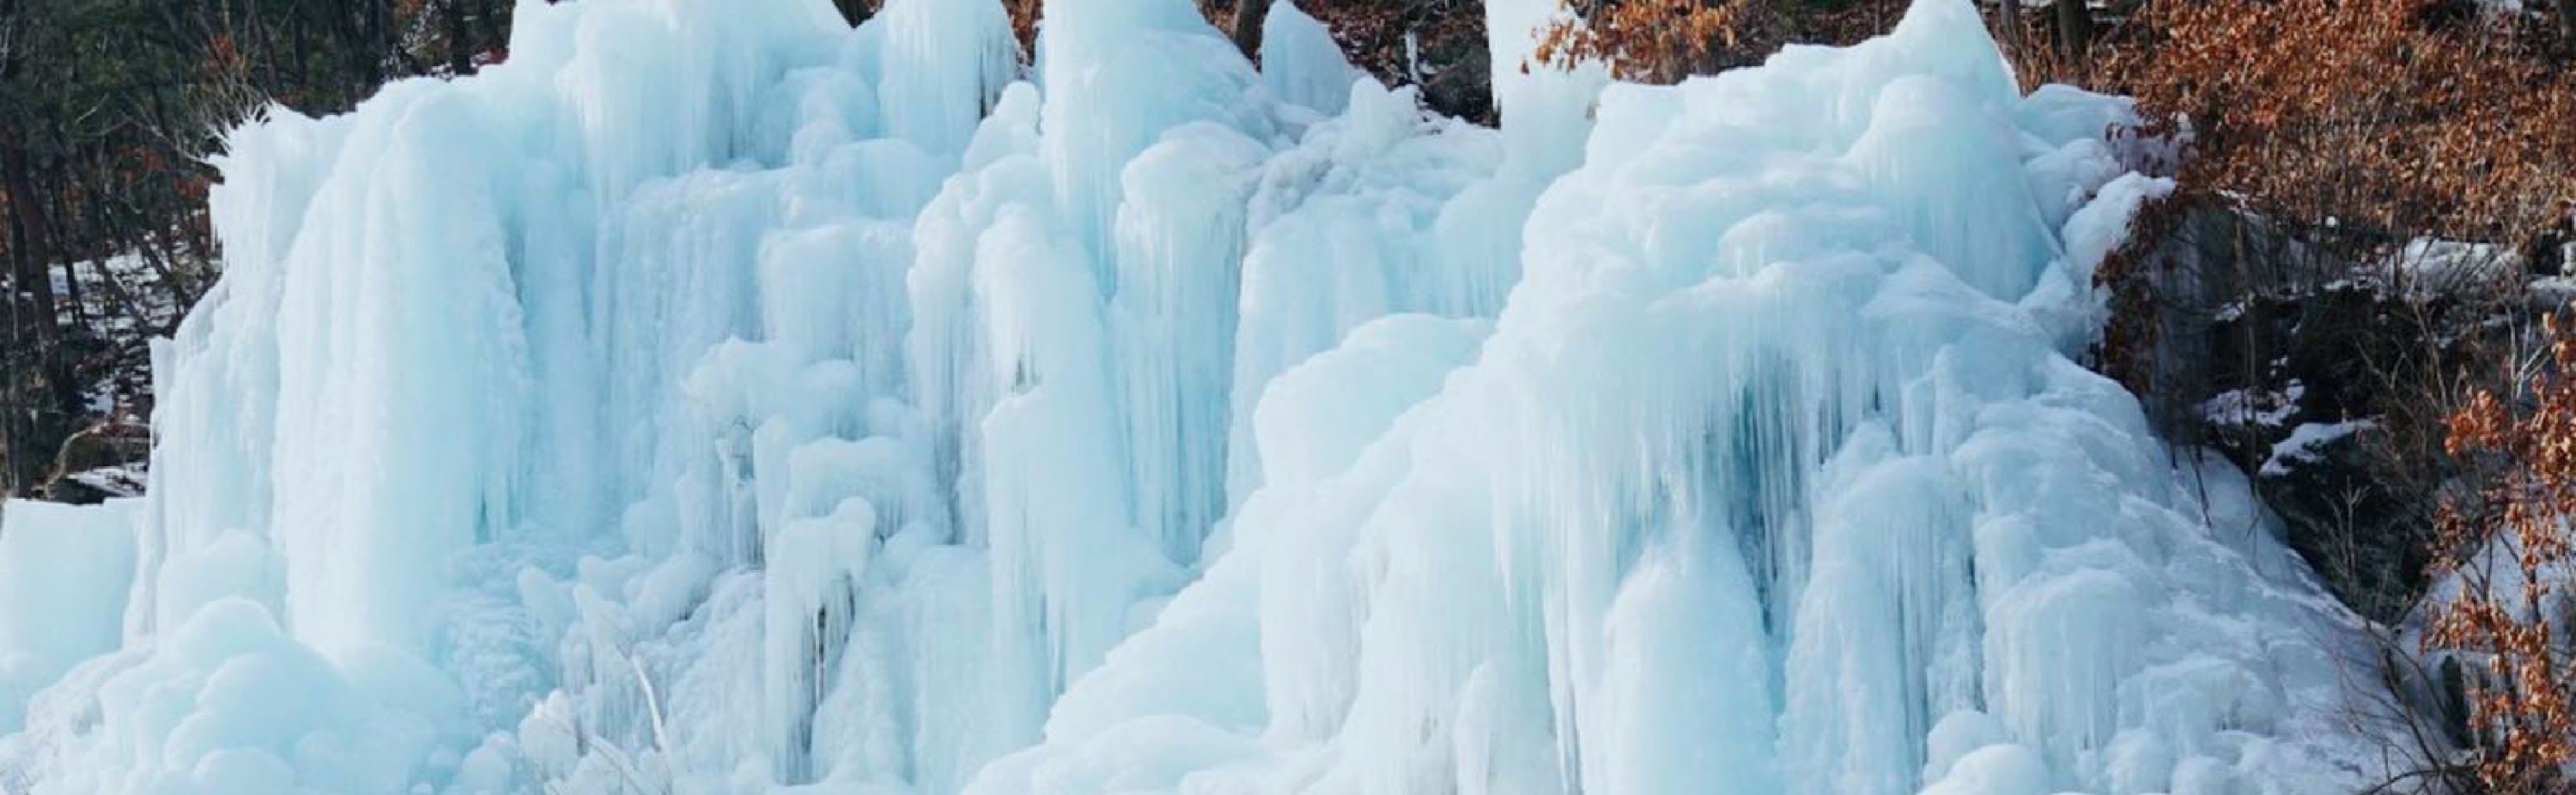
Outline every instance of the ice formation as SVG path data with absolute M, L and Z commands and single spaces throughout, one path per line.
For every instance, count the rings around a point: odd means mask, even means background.
M 1598 68 L 1522 70 L 1552 0 L 1488 0 L 1501 129 L 1436 118 L 1349 67 L 1320 25 L 1281 1 L 1256 69 L 1181 0 L 1046 0 L 1040 57 L 1023 72 L 1000 0 L 897 0 L 853 31 L 821 0 L 523 2 L 508 61 L 469 79 L 401 82 L 343 117 L 273 116 L 233 134 L 213 206 L 228 272 L 157 357 L 163 397 L 147 501 L 82 511 L 12 504 L 0 559 L 0 791 L 36 793 L 1459 793 L 1975 794 L 2333 792 L 2357 776 L 2334 705 L 2347 619 L 2271 536 L 2239 473 L 2159 446 L 2128 394 L 2073 362 L 2102 318 L 2089 276 L 2162 181 L 2129 173 L 2102 131 L 2131 117 L 2124 101 L 2056 88 L 2021 94 L 1967 2 L 1923 0 L 1892 35 L 1848 49 L 1792 48 L 1763 66 L 1665 88 L 1610 84 Z

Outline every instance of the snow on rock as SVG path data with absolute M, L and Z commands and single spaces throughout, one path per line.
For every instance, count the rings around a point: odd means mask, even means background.
M 2278 428 L 2301 411 L 2306 393 L 2305 383 L 2293 378 L 2282 390 L 2276 391 L 2254 388 L 2231 389 L 2214 396 L 2195 407 L 2200 416 L 2213 424 L 2224 426 L 2250 426 L 2266 429 Z
M 2316 462 L 2325 452 L 2321 449 L 2356 433 L 2375 427 L 2376 421 L 2368 419 L 2327 423 L 2303 423 L 2293 428 L 2289 436 L 2273 446 L 2268 457 L 2258 470 L 2261 475 L 2268 477 L 2285 476 L 2296 466 Z
M 156 354 L 160 400 L 149 498 L 85 512 L 11 505 L 0 542 L 0 789 L 45 793 L 975 792 L 1769 793 L 2327 792 L 2363 773 L 2335 756 L 2350 732 L 2330 719 L 2346 619 L 2266 532 L 2240 472 L 2165 456 L 2129 395 L 2065 358 L 2098 332 L 2091 272 L 2163 182 L 2128 174 L 2099 134 L 2129 103 L 2056 87 L 2022 96 L 1967 3 L 1923 0 L 1893 35 L 1848 49 L 1793 47 L 1766 65 L 1666 88 L 1609 84 L 1601 67 L 1527 64 L 1553 0 L 1489 1 L 1502 129 L 1427 117 L 1413 93 L 1361 77 L 1292 3 L 1275 5 L 1258 71 L 1185 0 L 1052 0 L 1024 83 L 1000 0 L 897 0 L 854 31 L 822 0 L 589 0 L 523 8 L 508 60 L 468 79 L 400 82 L 344 117 L 273 115 L 233 134 L 211 210 L 228 255 L 225 278 Z

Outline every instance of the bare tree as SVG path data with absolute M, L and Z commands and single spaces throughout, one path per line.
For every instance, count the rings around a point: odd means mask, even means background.
M 2576 0 L 2558 0 L 2557 5 L 2562 37 L 2562 46 L 2576 51 Z
M 2026 58 L 2028 54 L 2024 51 L 2021 7 L 2018 0 L 1998 0 L 1997 14 L 1998 23 L 2001 28 L 2007 57 L 2017 59 Z
M 1231 38 L 1247 58 L 1257 60 L 1265 22 L 1272 0 L 1235 0 L 1230 29 Z M 2562 0 L 2566 2 L 2576 2 L 2576 0 Z
M 2055 0 L 2055 10 L 2058 42 L 2061 55 L 2068 64 L 2080 67 L 2092 37 L 2093 20 L 2088 0 Z

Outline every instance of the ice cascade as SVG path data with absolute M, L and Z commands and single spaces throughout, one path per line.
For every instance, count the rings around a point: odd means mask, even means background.
M 1656 88 L 1529 62 L 1554 0 L 1487 0 L 1500 129 L 1436 117 L 1350 66 L 1323 25 L 1279 0 L 1256 68 L 1184 0 L 1045 0 L 1035 63 L 1024 64 L 1002 0 L 895 0 L 854 30 L 823 0 L 521 2 L 508 60 L 467 79 L 401 81 L 341 117 L 274 112 L 232 135 L 212 203 L 227 272 L 155 358 L 161 385 L 150 497 L 91 510 L 11 503 L 0 522 L 0 791 L 49 795 L 664 793 L 1184 793 L 1989 795 L 2339 792 L 2364 775 L 2336 703 L 2353 624 L 2278 541 L 2234 468 L 2160 446 L 2130 395 L 2075 363 L 2104 316 L 2091 273 L 2165 181 L 2131 173 L 2104 131 L 2135 119 L 2127 101 L 2056 87 L 2020 92 L 1968 2 L 1921 0 L 1892 34 L 1849 48 L 1790 47 L 1763 66 Z

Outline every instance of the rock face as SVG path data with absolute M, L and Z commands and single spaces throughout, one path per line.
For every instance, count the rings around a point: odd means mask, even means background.
M 1326 24 L 1355 64 L 1387 86 L 1419 86 L 1425 107 L 1435 113 L 1490 125 L 1496 120 L 1491 81 L 1492 72 L 1485 15 L 1466 0 L 1304 0 L 1299 7 Z
M 2206 446 L 2249 473 L 2288 542 L 2314 564 L 2337 596 L 2373 620 L 2396 623 L 2424 590 L 2438 500 L 2459 472 L 2442 449 L 2444 419 L 2470 387 L 2511 378 L 2493 352 L 2515 349 L 2509 337 L 2555 307 L 2527 254 L 2463 244 L 2394 241 L 2328 229 L 2297 233 L 2206 196 L 2171 202 L 2140 221 L 2141 246 L 2123 251 L 2104 277 L 2115 307 L 2107 340 L 2094 354 L 2105 370 L 2139 394 L 2160 435 L 2177 445 Z

